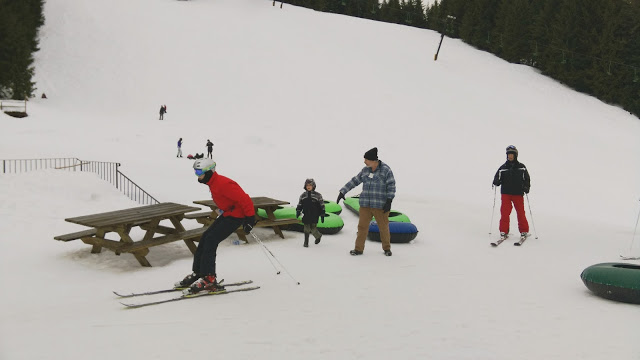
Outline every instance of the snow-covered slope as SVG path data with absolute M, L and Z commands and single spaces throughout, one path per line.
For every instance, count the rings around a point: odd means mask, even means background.
M 620 109 L 574 92 L 526 67 L 507 63 L 453 39 L 445 39 L 437 62 L 432 61 L 440 36 L 435 32 L 341 16 L 257 0 L 119 0 L 83 2 L 61 0 L 48 2 L 36 66 L 37 88 L 49 98 L 29 101 L 29 118 L 15 119 L 0 114 L 0 158 L 67 157 L 120 162 L 121 170 L 158 199 L 186 204 L 209 197 L 207 188 L 197 183 L 189 160 L 175 158 L 177 139 L 184 138 L 184 154 L 205 152 L 206 139 L 212 139 L 219 172 L 236 180 L 251 196 L 268 196 L 296 203 L 306 177 L 314 177 L 323 196 L 334 201 L 341 186 L 361 169 L 364 151 L 377 145 L 381 159 L 392 167 L 399 187 L 393 207 L 408 214 L 421 231 L 413 244 L 393 245 L 393 257 L 383 257 L 379 243 L 368 242 L 364 257 L 351 257 L 358 218 L 345 210 L 345 228 L 337 235 L 324 237 L 320 245 L 303 248 L 301 233 L 287 232 L 284 240 L 263 228 L 256 232 L 301 285 L 284 274 L 277 275 L 256 243 L 237 247 L 225 240 L 219 251 L 219 275 L 230 281 L 250 278 L 263 287 L 258 291 L 123 312 L 110 290 L 132 291 L 167 287 L 190 271 L 191 255 L 179 242 L 151 249 L 152 268 L 141 268 L 131 255 L 90 254 L 90 247 L 78 241 L 67 243 L 53 241 L 53 236 L 81 229 L 63 218 L 137 206 L 91 174 L 47 172 L 0 176 L 0 285 L 6 290 L 0 300 L 0 359 L 148 357 L 167 360 L 191 355 L 244 359 L 338 359 L 402 357 L 440 359 L 634 359 L 639 355 L 637 307 L 603 300 L 590 294 L 580 281 L 580 271 L 593 263 L 615 261 L 620 253 L 628 253 L 639 208 L 640 121 Z M 533 178 L 529 204 L 537 232 L 521 249 L 506 243 L 496 249 L 489 247 L 489 229 L 496 237 L 498 211 L 491 222 L 494 194 L 490 182 L 509 144 L 516 145 Z M 168 105 L 164 122 L 157 119 L 161 104 Z M 640 240 L 636 239 L 630 253 L 640 254 Z

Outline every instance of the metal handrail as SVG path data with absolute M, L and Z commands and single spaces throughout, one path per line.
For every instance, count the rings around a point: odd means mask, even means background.
M 96 174 L 102 179 L 109 182 L 129 198 L 141 204 L 156 204 L 160 202 L 128 177 L 119 171 L 120 163 L 81 160 L 77 158 L 49 158 L 45 159 L 2 159 L 2 173 L 22 173 L 32 171 L 48 169 L 53 169 L 67 171 L 74 171 L 91 172 Z

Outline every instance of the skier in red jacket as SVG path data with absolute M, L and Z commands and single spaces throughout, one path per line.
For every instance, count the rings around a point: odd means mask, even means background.
M 211 159 L 200 159 L 195 161 L 193 166 L 199 182 L 208 185 L 211 193 L 212 199 L 219 209 L 221 213 L 204 233 L 200 239 L 193 261 L 192 274 L 187 275 L 182 281 L 176 283 L 175 287 L 185 287 L 184 294 L 193 294 L 204 290 L 213 291 L 225 289 L 216 281 L 216 258 L 218 245 L 241 226 L 247 234 L 251 231 L 255 222 L 255 210 L 251 199 L 236 182 L 215 172 L 216 163 Z

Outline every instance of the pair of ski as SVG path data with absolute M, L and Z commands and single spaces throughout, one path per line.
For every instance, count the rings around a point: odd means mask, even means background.
M 245 285 L 253 283 L 253 281 L 249 280 L 231 283 L 227 283 L 223 284 L 224 279 L 218 283 L 226 289 L 216 290 L 218 291 L 204 291 L 193 294 L 183 294 L 177 297 L 163 300 L 140 303 L 120 303 L 128 308 L 138 308 L 153 305 L 184 300 L 198 297 L 227 294 L 235 292 L 256 290 L 260 288 L 259 286 L 245 287 L 229 290 L 226 287 L 232 287 Z M 176 288 L 166 289 L 146 292 L 125 294 L 121 294 L 114 291 L 114 294 L 120 298 L 128 298 L 166 293 L 181 291 L 185 289 L 177 287 Z
M 526 236 L 520 236 L 520 237 L 519 241 L 516 242 L 512 245 L 517 246 L 521 246 L 526 240 L 530 235 L 528 232 Z M 507 236 L 496 241 L 494 242 L 490 242 L 491 246 L 496 247 L 506 240 L 509 236 L 507 234 Z

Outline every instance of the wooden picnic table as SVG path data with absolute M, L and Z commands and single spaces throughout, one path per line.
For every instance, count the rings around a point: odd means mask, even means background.
M 74 233 L 57 236 L 53 238 L 62 241 L 69 241 L 77 239 L 81 239 L 84 243 L 92 245 L 92 253 L 100 253 L 103 247 L 115 252 L 116 256 L 122 253 L 132 253 L 142 266 L 152 266 L 145 257 L 149 252 L 149 248 L 182 239 L 193 254 L 197 247 L 194 243 L 203 233 L 206 227 L 186 231 L 181 222 L 186 213 L 200 210 L 199 208 L 170 202 L 89 215 L 64 219 L 65 221 L 89 227 L 90 229 Z M 134 227 L 139 227 L 146 231 L 143 238 L 134 241 L 129 234 Z M 120 240 L 110 240 L 104 236 L 110 232 L 116 233 Z M 159 225 L 162 220 L 169 220 L 174 227 Z M 156 234 L 162 234 L 162 236 L 155 237 Z
M 269 227 L 273 228 L 274 232 L 282 238 L 284 238 L 284 234 L 282 233 L 281 226 L 298 223 L 298 219 L 276 219 L 274 212 L 283 205 L 291 204 L 289 202 L 266 197 L 251 197 L 255 211 L 256 222 L 254 227 Z M 208 212 L 204 212 L 185 216 L 190 219 L 195 219 L 200 223 L 206 226 L 210 225 L 218 217 L 218 207 L 213 200 L 199 200 L 192 203 L 209 207 L 212 211 Z M 235 231 L 239 238 L 245 242 L 248 242 L 244 231 L 241 226 Z M 258 209 L 264 209 L 268 217 L 265 218 L 258 215 Z

